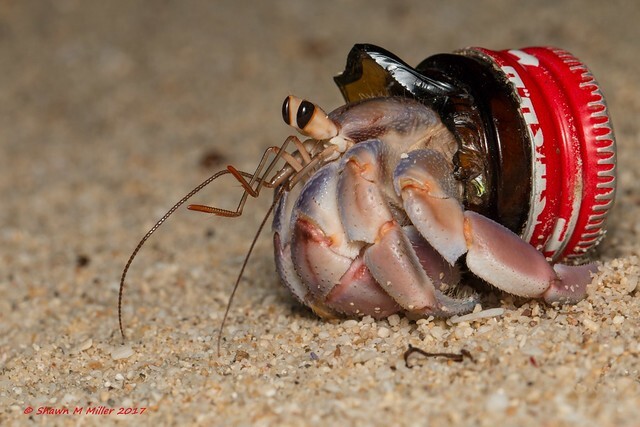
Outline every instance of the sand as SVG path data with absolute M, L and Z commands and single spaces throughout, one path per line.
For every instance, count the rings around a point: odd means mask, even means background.
M 640 7 L 630 2 L 468 2 L 392 2 L 355 0 L 332 6 L 326 2 L 91 2 L 66 0 L 53 2 L 4 2 L 0 4 L 0 293 L 0 425 L 88 425 L 121 423 L 167 425 L 395 425 L 631 426 L 640 424 L 640 301 L 638 297 L 640 213 L 640 85 L 637 78 Z M 497 293 L 484 298 L 482 309 L 503 308 L 475 320 L 452 321 L 425 319 L 415 322 L 402 317 L 324 322 L 297 304 L 276 278 L 268 231 L 258 242 L 224 329 L 221 356 L 216 352 L 216 337 L 231 287 L 256 228 L 269 203 L 270 195 L 250 203 L 241 219 L 219 219 L 181 209 L 154 235 L 132 266 L 124 299 L 125 346 L 117 329 L 117 291 L 121 270 L 138 240 L 171 205 L 211 173 L 229 163 L 250 171 L 267 145 L 279 145 L 291 131 L 280 121 L 281 100 L 291 92 L 310 99 L 330 110 L 342 103 L 331 77 L 343 68 L 348 49 L 356 42 L 378 43 L 414 65 L 427 56 L 475 44 L 493 49 L 556 44 L 586 61 L 601 83 L 614 121 L 619 150 L 619 192 L 606 237 L 597 254 L 601 266 L 585 300 L 573 306 L 552 306 Z M 203 192 L 193 201 L 232 208 L 239 198 L 239 186 L 228 179 Z M 466 353 L 461 361 L 412 355 L 407 368 L 403 355 L 410 345 L 429 352 Z

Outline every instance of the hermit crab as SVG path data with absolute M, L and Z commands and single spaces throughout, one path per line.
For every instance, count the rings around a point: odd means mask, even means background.
M 559 198 L 572 202 L 568 209 L 548 192 L 558 184 L 550 181 L 558 172 L 540 166 L 552 166 L 544 149 L 570 157 L 572 153 L 544 125 L 545 107 L 527 86 L 523 91 L 517 86 L 539 71 L 530 67 L 549 67 L 557 62 L 569 66 L 570 57 L 546 47 L 506 53 L 472 49 L 424 63 L 414 69 L 383 49 L 370 45 L 358 45 L 351 51 L 345 72 L 336 79 L 348 103 L 326 114 L 319 106 L 294 96 L 287 96 L 282 107 L 283 120 L 307 139 L 289 136 L 282 146 L 268 147 L 253 174 L 229 166 L 208 179 L 178 202 L 145 236 L 131 256 L 122 275 L 119 305 L 127 269 L 144 242 L 175 210 L 212 181 L 225 174 L 233 175 L 244 189 L 236 212 L 203 205 L 190 205 L 188 209 L 223 216 L 240 216 L 248 196 L 258 197 L 264 187 L 274 189 L 274 200 L 260 228 L 273 212 L 273 239 L 277 274 L 298 300 L 323 318 L 368 315 L 381 319 L 399 311 L 413 317 L 433 316 L 446 317 L 471 311 L 479 300 L 478 292 L 459 293 L 461 269 L 510 294 L 553 302 L 577 302 L 584 298 L 596 264 L 573 265 L 556 263 L 557 259 L 586 259 L 585 253 L 602 239 L 603 224 L 615 191 L 615 148 L 606 113 L 596 109 L 583 118 L 554 118 L 558 121 L 571 120 L 584 137 L 580 170 L 561 172 L 574 177 L 561 185 L 573 189 Z M 587 92 L 567 95 L 569 104 L 600 105 L 598 86 Z M 563 82 L 568 88 L 586 87 L 582 73 L 580 86 L 565 76 Z M 589 139 L 589 126 L 610 131 L 599 131 L 597 140 Z M 553 221 L 545 219 L 551 206 L 557 206 Z M 578 184 L 576 176 L 596 179 Z M 544 130 L 547 146 L 538 145 Z M 490 158 L 497 149 L 501 161 Z M 589 151 L 590 144 L 602 145 Z
M 322 316 L 345 315 L 369 315 L 382 318 L 399 311 L 419 315 L 449 316 L 471 311 L 477 298 L 453 299 L 444 290 L 457 285 L 454 267 L 462 255 L 470 272 L 510 294 L 554 301 L 577 301 L 583 298 L 594 264 L 576 267 L 557 264 L 552 267 L 541 253 L 505 227 L 479 214 L 465 209 L 461 202 L 461 187 L 454 177 L 454 155 L 458 149 L 456 139 L 444 126 L 434 111 L 411 99 L 395 97 L 368 99 L 339 108 L 328 115 L 309 102 L 290 97 L 284 103 L 285 120 L 312 140 L 307 157 L 299 153 L 299 164 L 286 166 L 304 173 L 304 166 L 319 157 L 325 159 L 304 184 L 282 193 L 275 210 L 274 239 L 277 269 L 283 281 L 298 299 Z

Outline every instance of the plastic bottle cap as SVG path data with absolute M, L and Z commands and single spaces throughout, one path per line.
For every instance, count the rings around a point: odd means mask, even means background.
M 604 234 L 604 223 L 614 199 L 616 188 L 616 147 L 611 123 L 600 87 L 586 66 L 568 52 L 552 47 L 532 47 L 518 50 L 493 51 L 481 48 L 473 48 L 467 51 L 489 61 L 509 80 L 519 97 L 521 114 L 526 124 L 531 141 L 533 170 L 530 213 L 523 234 L 524 238 L 554 261 L 566 258 L 579 258 L 598 243 Z

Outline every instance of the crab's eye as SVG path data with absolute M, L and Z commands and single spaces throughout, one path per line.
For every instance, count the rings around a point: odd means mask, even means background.
M 284 100 L 282 108 L 282 115 L 283 119 L 286 124 L 291 126 L 290 109 L 290 104 L 291 96 L 289 96 Z
M 315 113 L 318 109 L 314 104 L 306 100 L 291 96 L 288 96 L 284 101 L 282 108 L 282 113 L 283 119 L 287 124 L 296 128 L 302 131 L 312 121 Z M 295 114 L 295 118 L 292 114 L 292 110 Z
M 338 127 L 327 115 L 320 107 L 310 102 L 294 96 L 288 96 L 284 101 L 282 108 L 282 113 L 285 123 L 295 128 L 301 133 L 314 139 L 321 140 L 333 138 L 338 134 Z
M 296 120 L 298 128 L 303 129 L 308 125 L 312 118 L 314 114 L 316 108 L 314 104 L 308 101 L 304 100 L 300 103 L 298 108 L 296 116 Z

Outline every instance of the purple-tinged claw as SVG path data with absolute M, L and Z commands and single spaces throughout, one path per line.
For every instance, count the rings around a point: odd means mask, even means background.
M 306 285 L 301 281 L 294 268 L 289 247 L 281 242 L 280 236 L 278 232 L 274 232 L 274 245 L 276 266 L 276 270 L 286 286 L 301 303 L 305 304 L 305 297 L 308 291 Z
M 437 289 L 441 289 L 444 285 L 453 286 L 459 283 L 460 279 L 460 273 L 458 268 L 449 264 L 420 234 L 414 226 L 404 226 L 403 231 L 408 237 L 421 265 Z
M 327 238 L 333 252 L 351 260 L 358 255 L 362 245 L 356 242 L 351 242 L 346 238 L 344 228 L 337 213 L 339 209 L 338 205 L 337 188 L 339 177 L 338 164 L 334 162 L 324 166 L 315 173 L 304 186 L 293 208 L 292 220 L 290 227 L 294 228 L 300 218 L 311 222 L 318 231 Z M 294 260 L 296 248 L 292 246 Z
M 586 295 L 586 288 L 591 283 L 593 275 L 597 272 L 598 268 L 596 263 L 591 263 L 586 265 L 574 266 L 570 266 L 562 264 L 557 264 L 552 267 L 557 274 L 559 280 L 555 281 L 544 294 L 545 301 L 549 302 L 576 303 L 583 299 Z
M 372 276 L 361 257 L 357 257 L 339 282 L 329 294 L 326 299 L 326 304 L 332 309 L 347 315 L 369 315 L 375 318 L 385 318 L 392 314 L 401 310 L 401 308 L 378 284 Z
M 369 243 L 373 243 L 381 226 L 392 219 L 387 203 L 380 191 L 380 186 L 381 142 L 377 140 L 372 140 L 355 145 L 346 152 L 341 162 L 341 173 L 337 187 L 338 201 L 340 216 L 348 240 Z
M 557 280 L 555 272 L 548 263 L 542 254 L 505 227 L 483 216 L 467 210 L 464 214 L 465 220 L 465 235 L 469 249 L 466 258 L 467 265 L 472 272 L 489 283 L 511 294 L 528 297 L 540 297 Z
M 406 310 L 411 310 L 436 306 L 435 289 L 431 281 L 423 270 L 410 242 L 397 223 L 389 222 L 380 232 L 379 240 L 364 251 L 364 260 L 372 275 L 385 291 Z
M 309 220 L 299 217 L 295 223 L 292 238 L 292 259 L 296 271 L 304 283 L 306 283 L 313 298 L 317 300 L 323 300 L 347 270 L 352 262 L 351 259 L 338 254 L 331 248 L 332 241 L 318 227 Z
M 452 265 L 467 249 L 464 237 L 463 228 L 464 221 L 462 207 L 455 194 L 456 186 L 450 165 L 446 161 L 443 155 L 433 150 L 416 150 L 400 161 L 394 172 L 394 185 L 397 193 L 401 196 L 406 213 L 422 236 Z
M 364 256 L 365 263 L 372 275 L 384 290 L 404 309 L 409 312 L 447 317 L 456 314 L 471 311 L 476 301 L 472 299 L 457 300 L 447 296 L 435 289 L 433 283 L 422 267 L 409 239 L 396 222 L 389 222 L 380 232 L 379 240 L 373 245 L 366 249 Z

